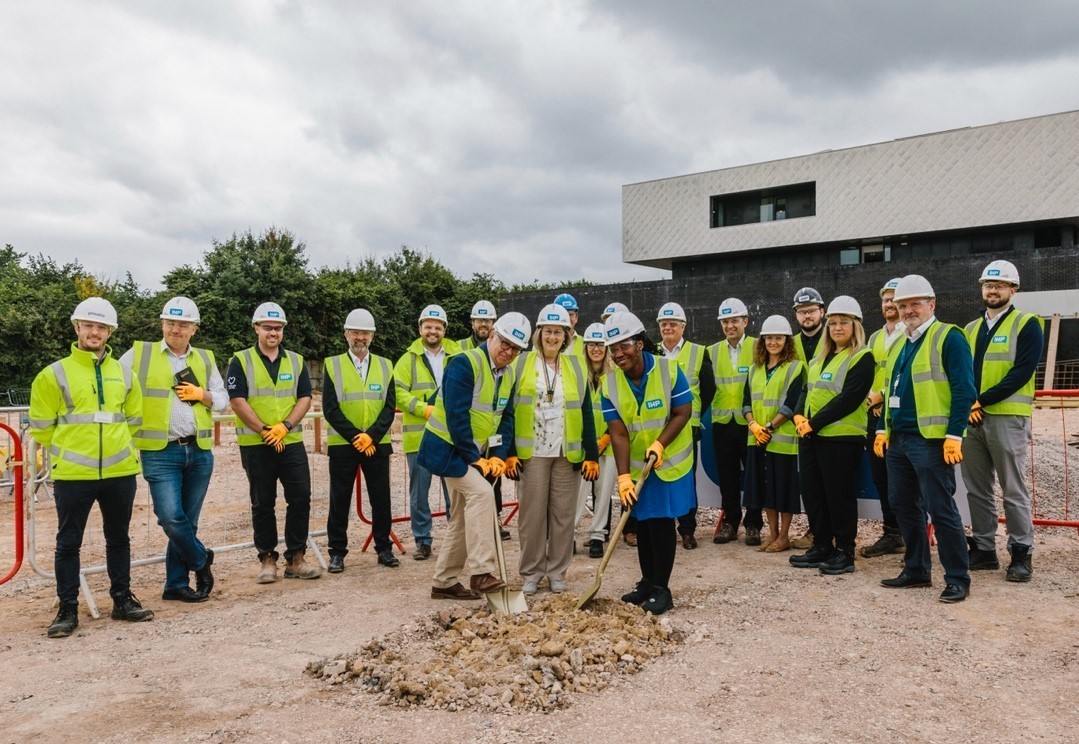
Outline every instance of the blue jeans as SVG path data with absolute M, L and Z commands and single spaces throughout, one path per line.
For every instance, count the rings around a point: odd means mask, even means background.
M 407 453 L 406 458 L 409 476 L 410 522 L 414 540 L 417 545 L 432 543 L 432 519 L 429 501 L 429 493 L 433 474 L 417 463 L 418 453 Z M 447 519 L 449 514 L 449 495 L 444 478 L 440 479 L 446 508 Z
M 904 560 L 905 571 L 912 576 L 928 578 L 932 575 L 926 512 L 932 520 L 940 561 L 945 571 L 946 583 L 969 587 L 970 583 L 967 544 L 961 516 L 955 502 L 955 466 L 947 465 L 943 458 L 943 439 L 926 439 L 916 433 L 892 432 L 886 455 L 888 486 L 888 498 L 906 545 Z
M 166 554 L 166 571 L 165 590 L 189 587 L 189 573 L 203 567 L 207 557 L 206 548 L 196 535 L 200 513 L 213 469 L 214 459 L 212 451 L 199 448 L 196 444 L 183 445 L 171 441 L 163 450 L 141 452 L 143 476 L 149 485 L 155 516 L 169 540 Z

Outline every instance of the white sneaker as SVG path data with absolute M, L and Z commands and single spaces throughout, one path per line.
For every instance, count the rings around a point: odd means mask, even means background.
M 565 592 L 568 588 L 568 584 L 564 580 L 550 579 L 549 582 L 551 592 L 557 594 Z
M 525 580 L 522 586 L 522 592 L 527 595 L 533 595 L 537 592 L 538 588 L 538 581 L 534 580 Z

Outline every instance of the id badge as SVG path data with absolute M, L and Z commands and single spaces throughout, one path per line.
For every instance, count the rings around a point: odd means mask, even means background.
M 545 407 L 541 409 L 541 415 L 544 421 L 550 421 L 558 419 L 561 417 L 562 413 L 561 409 L 556 407 Z
M 489 447 L 498 447 L 502 445 L 503 438 L 501 434 L 494 434 L 488 438 L 487 443 Z
M 113 423 L 114 419 L 113 414 L 106 411 L 99 411 L 94 411 L 93 418 L 94 423 L 105 424 Z
M 889 408 L 896 409 L 900 408 L 900 397 L 895 395 L 891 395 L 889 399 Z

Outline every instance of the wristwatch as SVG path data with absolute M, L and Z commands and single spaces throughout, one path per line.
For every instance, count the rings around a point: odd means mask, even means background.
M 282 422 L 285 427 L 290 432 L 293 428 L 293 424 L 286 420 Z
M 765 428 L 769 431 L 774 431 L 774 427 L 772 422 L 771 421 L 766 424 Z

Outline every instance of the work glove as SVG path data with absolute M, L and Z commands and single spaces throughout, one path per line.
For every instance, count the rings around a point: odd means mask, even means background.
M 637 495 L 635 491 L 635 486 L 631 474 L 622 474 L 618 476 L 617 482 L 620 501 L 624 508 L 631 508 L 637 501 Z
M 877 391 L 871 391 L 867 397 L 866 402 L 866 407 L 869 413 L 875 416 L 879 417 L 883 408 L 883 395 Z
M 478 469 L 481 474 L 485 477 L 489 475 L 491 470 L 489 460 L 482 457 L 471 463 L 472 466 Z
M 611 438 L 609 434 L 603 434 L 597 441 L 597 451 L 601 454 L 609 447 L 611 442 Z
M 944 440 L 943 450 L 943 454 L 946 464 L 953 465 L 960 463 L 963 459 L 962 450 L 962 441 L 948 438 Z
M 489 457 L 487 461 L 488 463 L 489 471 L 488 475 L 493 478 L 497 478 L 502 476 L 506 469 L 506 463 L 503 459 L 496 457 Z
M 884 458 L 889 442 L 888 434 L 882 431 L 878 431 L 875 436 L 874 440 L 873 449 L 874 454 L 879 458 Z
M 792 418 L 796 428 L 796 433 L 801 437 L 806 437 L 813 432 L 813 430 L 807 418 L 801 415 L 796 415 Z
M 772 436 L 770 431 L 756 421 L 749 422 L 749 430 L 756 440 L 758 446 L 766 445 L 770 440 Z
M 264 426 L 260 436 L 267 445 L 274 447 L 277 452 L 283 451 L 284 447 L 283 439 L 288 435 L 289 431 L 282 422 L 271 426 Z
M 646 451 L 646 459 L 653 457 L 655 461 L 653 464 L 653 468 L 659 469 L 663 461 L 663 456 L 665 449 L 664 445 L 660 441 L 656 440 L 650 445 Z
M 426 420 L 430 418 L 434 410 L 434 405 L 427 405 L 425 410 L 423 416 Z
M 970 427 L 977 428 L 983 424 L 984 410 L 980 402 L 975 401 L 968 417 L 968 424 Z
M 370 436 L 366 433 L 359 433 L 353 438 L 352 443 L 355 449 L 362 454 L 366 456 L 371 456 L 375 454 L 376 450 L 376 446 Z
M 590 482 L 595 481 L 599 475 L 599 464 L 595 461 L 587 460 L 583 462 L 581 470 L 584 480 Z
M 515 456 L 510 456 L 505 461 L 504 475 L 509 479 L 515 481 L 519 480 L 520 475 L 523 470 L 523 464 L 519 458 Z
M 184 402 L 191 402 L 198 403 L 202 401 L 204 393 L 203 389 L 189 382 L 184 382 L 173 387 L 173 389 L 180 400 Z

